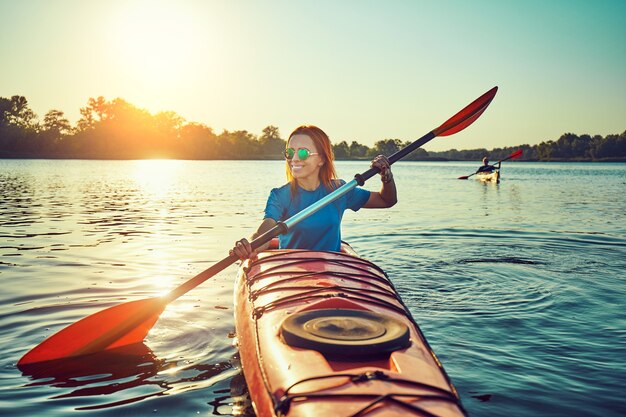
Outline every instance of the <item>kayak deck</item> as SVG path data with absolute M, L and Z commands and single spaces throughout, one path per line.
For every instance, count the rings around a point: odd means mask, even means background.
M 413 319 L 384 272 L 374 264 L 358 257 L 349 246 L 344 245 L 344 253 L 321 252 L 300 250 L 272 250 L 260 253 L 258 261 L 245 261 L 238 276 L 235 297 L 236 328 L 242 367 L 257 416 L 408 416 L 465 416 L 456 391 L 418 326 Z M 373 355 L 357 355 L 356 351 L 368 352 L 368 335 L 362 340 L 348 342 L 348 354 L 290 345 L 287 341 L 284 324 L 289 317 L 304 314 L 325 314 L 329 312 L 361 311 L 364 315 L 378 315 L 403 324 L 408 330 L 410 340 L 408 346 L 388 348 Z
M 492 170 L 494 171 L 484 172 L 480 172 L 476 174 L 476 179 L 477 179 L 484 182 L 494 182 L 499 183 L 500 179 L 500 174 L 499 170 Z

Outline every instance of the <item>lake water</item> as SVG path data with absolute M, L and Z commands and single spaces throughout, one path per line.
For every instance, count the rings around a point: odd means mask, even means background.
M 46 337 L 85 316 L 120 303 L 164 293 L 226 256 L 235 239 L 251 235 L 260 221 L 268 190 L 284 182 L 283 161 L 96 161 L 0 160 L 0 414 L 7 416 L 188 416 L 239 415 L 249 409 L 233 343 L 232 288 L 237 266 L 233 266 L 169 305 L 142 345 L 133 347 L 141 356 L 114 356 L 97 364 L 68 363 L 63 369 L 24 375 L 15 365 L 20 357 Z M 465 406 L 471 416 L 623 416 L 626 412 L 624 385 L 626 376 L 626 164 L 581 164 L 503 163 L 503 179 L 499 185 L 455 178 L 472 173 L 478 164 L 399 162 L 393 166 L 400 200 L 393 209 L 347 212 L 343 224 L 343 236 L 361 255 L 386 269 L 459 391 Z M 369 167 L 367 162 L 338 162 L 340 176 L 348 179 Z M 379 179 L 371 179 L 365 188 L 377 190 Z

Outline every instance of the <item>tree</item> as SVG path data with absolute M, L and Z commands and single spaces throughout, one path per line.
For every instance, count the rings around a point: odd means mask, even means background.
M 8 125 L 8 118 L 10 113 L 12 109 L 12 104 L 11 100 L 3 97 L 0 97 L 0 128 L 4 127 Z
M 28 156 L 36 156 L 39 149 L 37 141 L 37 133 L 39 129 L 39 125 L 36 114 L 30 109 L 27 99 L 23 96 L 14 95 L 10 99 L 4 98 L 0 98 L 0 155 L 6 155 L 15 157 Z
M 544 161 L 548 161 L 552 158 L 553 146 L 554 142 L 553 141 L 550 141 L 546 142 L 542 142 L 538 145 L 537 146 L 537 153 L 538 159 Z
M 184 123 L 184 119 L 173 111 L 165 111 L 156 114 L 149 123 L 153 125 L 151 130 L 148 126 L 148 132 L 153 129 L 154 133 L 152 138 L 145 137 L 144 141 L 149 142 L 151 139 L 157 152 L 161 152 L 163 157 L 173 157 L 179 152 L 180 132 Z
M 230 132 L 224 129 L 223 133 L 218 136 L 219 157 L 226 159 L 255 159 L 255 156 L 259 154 L 259 143 L 256 137 L 252 134 L 244 130 Z
M 413 151 L 405 157 L 405 160 L 419 160 L 428 159 L 429 155 L 428 152 L 421 148 L 419 148 Z M 403 143 L 401 147 L 403 148 L 411 144 L 413 142 L 409 141 L 407 141 Z M 391 155 L 387 155 L 385 156 L 389 156 Z
M 196 159 L 219 159 L 217 145 L 216 147 L 217 137 L 211 128 L 203 124 L 197 123 L 190 123 L 183 125 L 180 131 L 180 141 L 179 154 L 181 158 Z
M 363 158 L 367 155 L 370 150 L 367 146 L 361 144 L 355 141 L 352 141 L 349 148 L 349 154 L 351 158 Z
M 52 109 L 45 114 L 43 124 L 43 130 L 48 132 L 52 132 L 56 138 L 69 134 L 71 131 L 71 126 L 67 118 L 64 117 L 64 112 L 56 109 Z
M 262 134 L 259 139 L 261 147 L 261 152 L 265 155 L 269 155 L 274 156 L 278 158 L 284 150 L 286 145 L 286 141 L 280 138 L 280 135 L 278 127 L 270 125 L 263 129 Z
M 29 107 L 27 99 L 23 96 L 14 95 L 11 98 L 9 103 L 4 103 L 2 107 L 5 107 L 3 113 L 2 120 L 8 125 L 14 126 L 24 130 L 36 131 L 38 128 L 37 116 Z
M 262 134 L 259 139 L 261 143 L 264 143 L 270 141 L 274 139 L 280 139 L 279 128 L 275 126 L 271 125 L 269 125 L 262 130 Z
M 592 160 L 596 160 L 596 159 L 600 158 L 599 151 L 601 144 L 604 139 L 602 136 L 598 135 L 594 135 L 591 140 L 590 142 L 589 149 L 589 155 Z
M 69 135 L 72 129 L 68 120 L 64 116 L 64 112 L 54 109 L 49 111 L 45 114 L 42 129 L 39 133 L 39 150 L 47 156 L 56 156 L 58 149 L 61 140 Z
M 77 130 L 80 132 L 89 130 L 95 128 L 97 123 L 102 121 L 107 118 L 109 105 L 105 101 L 104 97 L 100 96 L 97 99 L 89 98 L 87 106 L 79 109 L 81 117 L 77 123 Z
M 169 135 L 173 137 L 178 135 L 179 130 L 181 129 L 184 124 L 185 120 L 180 116 L 176 113 L 172 111 L 166 111 L 157 113 L 154 117 L 155 126 L 159 132 Z
M 386 139 L 375 142 L 372 152 L 377 155 L 383 154 L 381 155 L 389 156 L 401 149 L 403 142 L 399 139 Z
M 349 152 L 349 148 L 347 142 L 343 141 L 339 143 L 332 146 L 333 150 L 334 156 L 337 159 L 346 159 L 350 156 Z

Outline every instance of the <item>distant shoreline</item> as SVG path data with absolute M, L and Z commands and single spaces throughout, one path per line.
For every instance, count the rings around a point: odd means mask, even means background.
M 281 137 L 278 127 L 269 124 L 259 136 L 245 130 L 227 131 L 217 134 L 210 127 L 200 123 L 188 122 L 174 112 L 169 111 L 152 114 L 120 98 L 108 101 L 101 97 L 89 99 L 86 107 L 80 109 L 82 117 L 73 127 L 61 111 L 53 109 L 46 113 L 42 122 L 30 108 L 25 97 L 16 95 L 9 98 L 0 97 L 0 159 L 61 159 L 116 160 L 168 159 L 183 160 L 280 160 L 288 142 Z M 524 144 L 490 149 L 482 148 L 428 152 L 420 147 L 404 157 L 403 161 L 472 161 L 480 164 L 484 156 L 493 161 L 508 159 L 512 153 L 522 153 L 515 161 L 566 162 L 626 162 L 626 130 L 620 134 L 597 135 L 566 133 L 556 140 L 548 140 L 535 145 Z M 396 138 L 383 138 L 370 147 L 353 140 L 349 141 L 334 137 L 332 149 L 336 160 L 370 160 L 377 155 L 392 155 L 412 142 Z

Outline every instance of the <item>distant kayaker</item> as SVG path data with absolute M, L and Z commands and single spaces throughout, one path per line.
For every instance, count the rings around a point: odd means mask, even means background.
M 490 172 L 496 169 L 496 166 L 492 165 L 489 164 L 489 160 L 488 157 L 484 156 L 482 160 L 483 165 L 478 168 L 477 172 Z
M 286 161 L 286 172 L 288 183 L 271 191 L 266 204 L 263 221 L 256 232 L 252 235 L 251 240 L 271 229 L 280 221 L 284 221 L 319 200 L 346 183 L 336 178 L 332 146 L 326 133 L 316 126 L 300 126 L 290 134 L 284 154 Z M 357 187 L 295 225 L 288 233 L 279 236 L 279 248 L 284 249 L 304 249 L 340 252 L 341 240 L 340 225 L 343 213 L 347 208 L 357 212 L 360 208 L 387 208 L 396 204 L 397 200 L 396 188 L 389 162 L 385 156 L 379 155 L 373 159 L 371 166 L 379 168 L 382 184 L 380 192 L 373 192 Z M 256 256 L 248 240 L 244 238 L 236 242 L 229 254 L 236 254 L 241 260 Z M 267 244 L 256 250 L 261 251 L 270 245 Z

